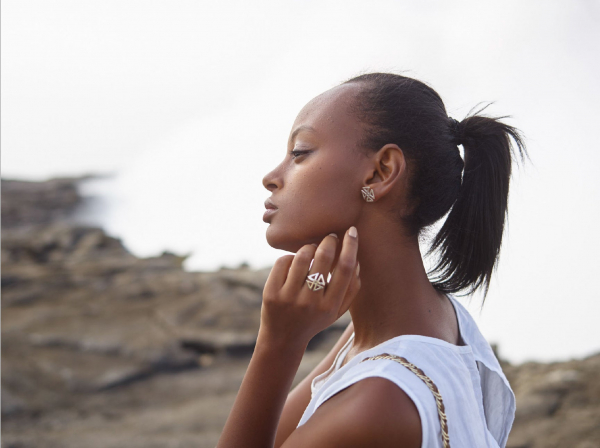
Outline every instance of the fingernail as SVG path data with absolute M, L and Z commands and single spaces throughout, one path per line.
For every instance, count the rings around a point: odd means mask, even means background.
M 360 270 L 360 265 L 358 261 L 357 263 L 356 274 L 358 278 Z
M 349 234 L 350 236 L 355 238 L 357 235 L 357 230 L 355 226 L 351 226 L 349 230 Z
M 338 236 L 334 233 L 330 233 L 329 236 L 334 236 L 332 237 L 338 238 Z
M 314 246 L 317 247 L 319 246 L 315 243 L 310 243 Z

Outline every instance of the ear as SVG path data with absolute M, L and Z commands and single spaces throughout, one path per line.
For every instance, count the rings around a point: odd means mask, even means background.
M 404 191 L 407 180 L 406 160 L 403 152 L 397 144 L 386 144 L 377 152 L 373 158 L 373 165 L 369 172 L 368 177 L 364 180 L 364 184 L 373 189 L 376 201 L 380 199 L 396 188 L 397 184 L 401 184 Z

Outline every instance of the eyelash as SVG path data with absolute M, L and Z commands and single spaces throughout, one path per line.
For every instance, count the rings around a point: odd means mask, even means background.
M 293 150 L 288 152 L 290 153 L 288 154 L 292 155 L 292 159 L 294 159 L 299 156 L 305 154 L 309 152 L 310 151 L 297 151 Z

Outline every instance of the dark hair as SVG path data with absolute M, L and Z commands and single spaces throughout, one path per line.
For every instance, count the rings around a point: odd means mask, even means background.
M 527 153 L 520 131 L 500 121 L 503 117 L 490 117 L 479 115 L 485 107 L 471 114 L 460 122 L 448 117 L 443 101 L 435 91 L 421 81 L 392 73 L 370 73 L 355 77 L 343 83 L 360 83 L 364 85 L 358 93 L 352 110 L 365 125 L 365 135 L 358 147 L 368 151 L 378 150 L 386 144 L 395 143 L 401 148 L 406 158 L 410 181 L 408 196 L 411 206 L 410 211 L 398 217 L 412 235 L 419 234 L 422 229 L 433 224 L 450 212 L 440 230 L 433 239 L 427 255 L 438 254 L 436 264 L 428 274 L 434 287 L 440 292 L 470 294 L 483 285 L 485 301 L 491 277 L 498 259 L 507 211 L 510 174 L 515 142 L 522 159 Z M 460 155 L 459 144 L 464 147 L 464 162 Z

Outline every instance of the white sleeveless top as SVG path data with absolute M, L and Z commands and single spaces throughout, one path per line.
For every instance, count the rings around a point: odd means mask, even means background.
M 356 355 L 347 364 L 340 368 L 354 338 L 354 332 L 338 353 L 331 367 L 325 372 L 315 377 L 311 385 L 311 399 L 297 427 L 303 425 L 321 404 L 338 392 L 365 378 L 372 377 L 383 377 L 397 384 L 413 401 L 420 415 L 422 430 L 422 448 L 442 448 L 441 428 L 435 398 L 426 384 L 410 370 L 396 361 L 383 359 L 359 362 L 365 358 L 385 352 L 403 357 L 421 369 L 438 386 L 446 411 L 449 440 L 452 448 L 473 447 L 505 447 L 514 419 L 516 406 L 514 394 L 490 346 L 479 330 L 476 323 L 465 307 L 448 294 L 457 316 L 460 337 L 465 345 L 457 346 L 440 339 L 419 335 L 400 335 Z

